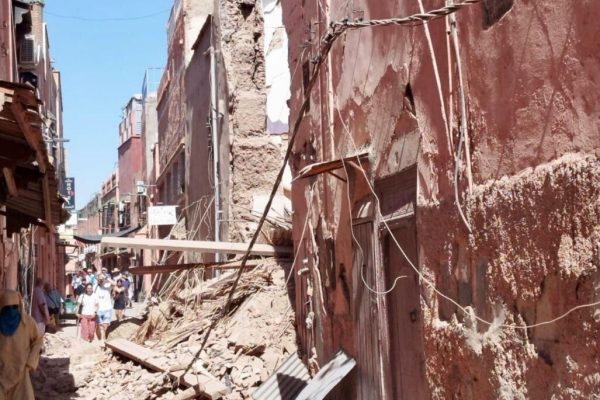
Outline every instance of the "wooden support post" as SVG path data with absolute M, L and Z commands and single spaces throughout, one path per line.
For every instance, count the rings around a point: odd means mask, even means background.
M 7 167 L 4 167 L 2 171 L 5 179 L 8 190 L 10 196 L 14 197 L 18 197 L 19 194 L 18 191 L 14 177 L 13 170 Z
M 47 226 L 49 230 L 53 231 L 52 211 L 51 204 L 51 197 L 50 199 L 51 194 L 49 182 L 49 178 L 46 173 L 43 178 L 43 193 L 44 201 L 45 221 Z

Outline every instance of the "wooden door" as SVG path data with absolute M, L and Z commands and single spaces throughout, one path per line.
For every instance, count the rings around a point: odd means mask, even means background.
M 377 290 L 377 276 L 375 267 L 374 240 L 374 229 L 372 221 L 354 225 L 354 233 L 356 241 L 353 245 L 353 257 L 352 284 L 354 288 L 353 309 L 353 316 L 356 326 L 355 334 L 356 362 L 356 400 L 364 400 L 381 399 L 383 390 L 383 371 L 381 371 L 381 356 L 380 352 L 378 302 L 377 296 L 370 292 L 366 285 Z
M 383 239 L 383 253 L 387 288 L 391 288 L 397 276 L 407 276 L 398 281 L 394 290 L 387 294 L 387 300 L 390 352 L 392 398 L 397 400 L 412 399 L 427 399 L 428 388 L 425 376 L 423 336 L 423 326 L 420 299 L 420 288 L 418 276 L 409 264 L 386 229 Z M 418 267 L 415 218 L 411 216 L 397 221 L 391 226 L 393 235 L 414 265 Z

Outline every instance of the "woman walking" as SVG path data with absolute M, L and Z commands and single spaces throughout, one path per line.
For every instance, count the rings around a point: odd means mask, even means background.
M 123 279 L 117 279 L 117 285 L 113 288 L 114 308 L 117 320 L 118 321 L 122 321 L 124 316 L 124 310 L 126 307 L 127 300 L 126 289 L 123 284 Z
M 91 342 L 94 338 L 96 327 L 96 316 L 98 309 L 98 300 L 94 292 L 92 282 L 85 285 L 85 292 L 79 297 L 77 307 L 81 307 L 80 314 L 76 314 L 79 319 L 80 317 L 81 331 L 81 335 L 82 339 Z

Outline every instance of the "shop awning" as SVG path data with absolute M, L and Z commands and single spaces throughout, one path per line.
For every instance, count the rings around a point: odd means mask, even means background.
M 107 238 L 120 237 L 126 237 L 131 234 L 136 232 L 142 228 L 142 226 L 138 225 L 133 227 L 132 227 L 113 233 L 101 235 L 74 235 L 74 239 L 82 243 L 87 244 L 96 244 L 101 243 L 102 239 L 106 237 Z

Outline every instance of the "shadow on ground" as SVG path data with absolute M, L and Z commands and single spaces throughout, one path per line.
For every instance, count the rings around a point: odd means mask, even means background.
M 35 392 L 36 399 L 41 400 L 67 400 L 77 398 L 76 391 L 75 381 L 73 376 L 70 372 L 70 358 L 59 358 L 47 357 L 41 356 L 40 363 L 38 369 L 32 373 L 32 381 Z

